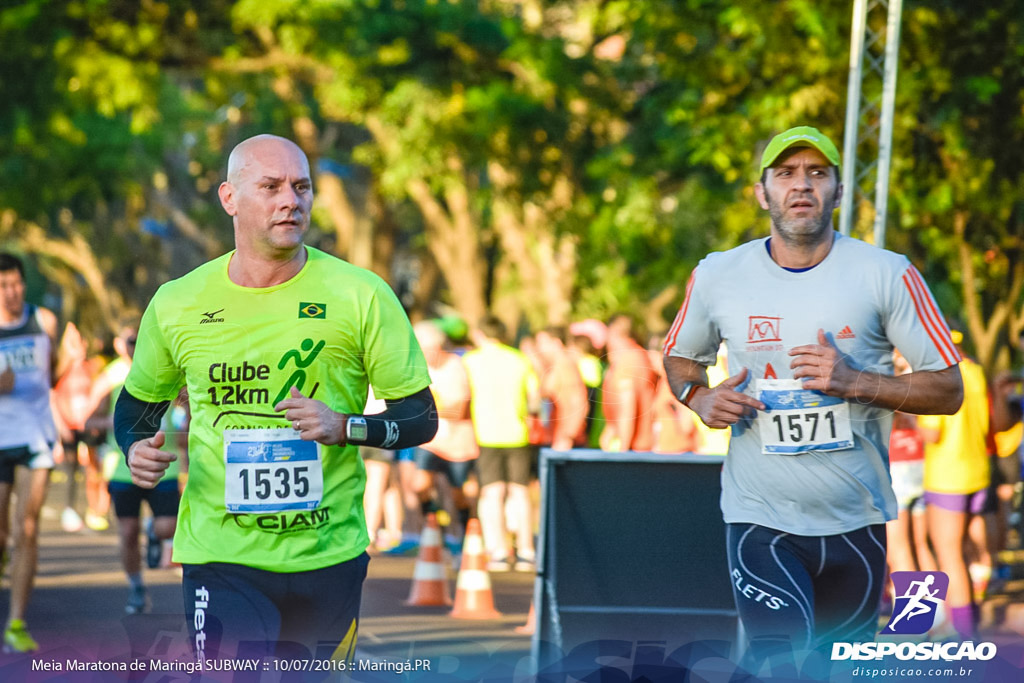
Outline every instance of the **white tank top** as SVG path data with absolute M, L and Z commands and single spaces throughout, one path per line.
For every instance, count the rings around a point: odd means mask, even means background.
M 0 449 L 24 447 L 35 453 L 48 451 L 56 440 L 56 431 L 50 407 L 51 373 L 50 361 L 52 346 L 50 338 L 43 329 L 38 319 L 38 310 L 34 305 L 26 304 L 22 319 L 11 327 L 0 326 L 0 371 L 7 367 L 13 368 L 15 376 L 13 393 L 0 394 Z

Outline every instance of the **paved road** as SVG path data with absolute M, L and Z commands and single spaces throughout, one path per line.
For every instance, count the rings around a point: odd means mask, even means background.
M 42 649 L 33 656 L 0 655 L 0 681 L 127 680 L 128 672 L 67 673 L 67 661 L 99 662 L 144 661 L 145 670 L 134 675 L 133 681 L 190 681 L 187 671 L 154 672 L 148 661 L 153 658 L 176 662 L 187 658 L 187 642 L 178 569 L 144 570 L 152 605 L 147 615 L 125 615 L 123 608 L 129 590 L 118 561 L 116 531 L 67 533 L 60 530 L 56 501 L 63 501 L 63 492 L 55 485 L 48 496 L 51 505 L 44 509 L 38 575 L 26 622 Z M 427 660 L 437 680 L 478 678 L 477 674 L 497 667 L 510 674 L 529 653 L 529 637 L 515 633 L 515 627 L 525 623 L 533 589 L 533 574 L 513 573 L 491 574 L 495 605 L 504 615 L 497 620 L 475 621 L 450 618 L 447 608 L 406 607 L 416 558 L 378 555 L 371 562 L 363 598 L 358 657 L 364 661 L 401 663 Z M 384 678 L 368 673 L 356 679 L 398 681 L 420 678 L 416 675 L 398 676 L 389 671 Z M 201 680 L 257 680 L 207 671 Z M 38 669 L 46 663 L 63 663 L 65 671 L 49 673 Z M 9 597 L 5 576 L 0 602 L 5 615 Z M 280 681 L 282 675 L 272 672 L 258 680 Z M 456 574 L 451 572 L 452 591 Z
M 204 671 L 199 679 L 190 676 L 184 665 L 189 659 L 178 572 L 173 569 L 145 570 L 153 607 L 148 614 L 128 616 L 122 611 L 128 590 L 118 562 L 116 531 L 67 533 L 59 529 L 57 510 L 49 507 L 44 511 L 39 574 L 28 616 L 30 629 L 42 650 L 31 656 L 0 655 L 0 681 L 141 681 L 155 683 L 197 680 L 223 682 L 322 680 L 323 676 L 304 677 L 279 671 L 249 673 Z M 497 620 L 473 621 L 452 619 L 446 608 L 406 607 L 416 558 L 377 556 L 372 560 L 364 592 L 358 659 L 372 666 L 384 666 L 384 671 L 362 671 L 352 678 L 361 681 L 520 681 L 534 681 L 529 638 L 514 631 L 526 620 L 533 587 L 533 574 L 491 574 L 495 603 L 504 616 Z M 985 623 L 983 635 L 1011 651 L 1024 652 L 1024 552 L 1017 551 L 1014 579 L 982 606 Z M 139 671 L 68 672 L 68 662 L 138 665 Z M 397 675 L 393 668 L 415 664 L 420 659 L 431 668 Z M 159 671 L 152 662 L 166 662 L 179 668 Z M 7 610 L 7 585 L 0 595 L 0 606 Z M 60 664 L 64 670 L 47 672 L 40 667 Z M 626 671 L 613 680 L 632 680 Z M 63 500 L 54 489 L 50 501 Z

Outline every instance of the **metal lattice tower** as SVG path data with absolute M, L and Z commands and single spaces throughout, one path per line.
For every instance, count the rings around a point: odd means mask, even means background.
M 841 201 L 840 232 L 848 236 L 857 222 L 857 211 L 870 204 L 874 206 L 873 243 L 884 247 L 892 146 L 893 119 L 901 22 L 902 0 L 854 0 L 848 94 L 844 139 L 842 180 L 845 190 Z

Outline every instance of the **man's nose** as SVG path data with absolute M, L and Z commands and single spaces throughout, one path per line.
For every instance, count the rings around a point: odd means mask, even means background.
M 810 175 L 809 171 L 805 169 L 799 169 L 794 173 L 795 179 L 794 187 L 801 189 L 811 189 Z
M 283 208 L 293 209 L 298 206 L 300 202 L 298 193 L 292 185 L 285 185 L 280 196 L 280 201 Z

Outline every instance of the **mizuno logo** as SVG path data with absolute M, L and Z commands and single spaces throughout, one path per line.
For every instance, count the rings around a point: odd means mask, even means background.
M 852 339 L 856 336 L 849 326 L 845 326 L 836 336 L 837 339 Z
M 201 315 L 205 316 L 200 320 L 200 324 L 213 323 L 220 323 L 225 321 L 225 319 L 221 317 L 215 317 L 225 309 L 223 308 L 216 311 L 210 312 L 205 312 Z

